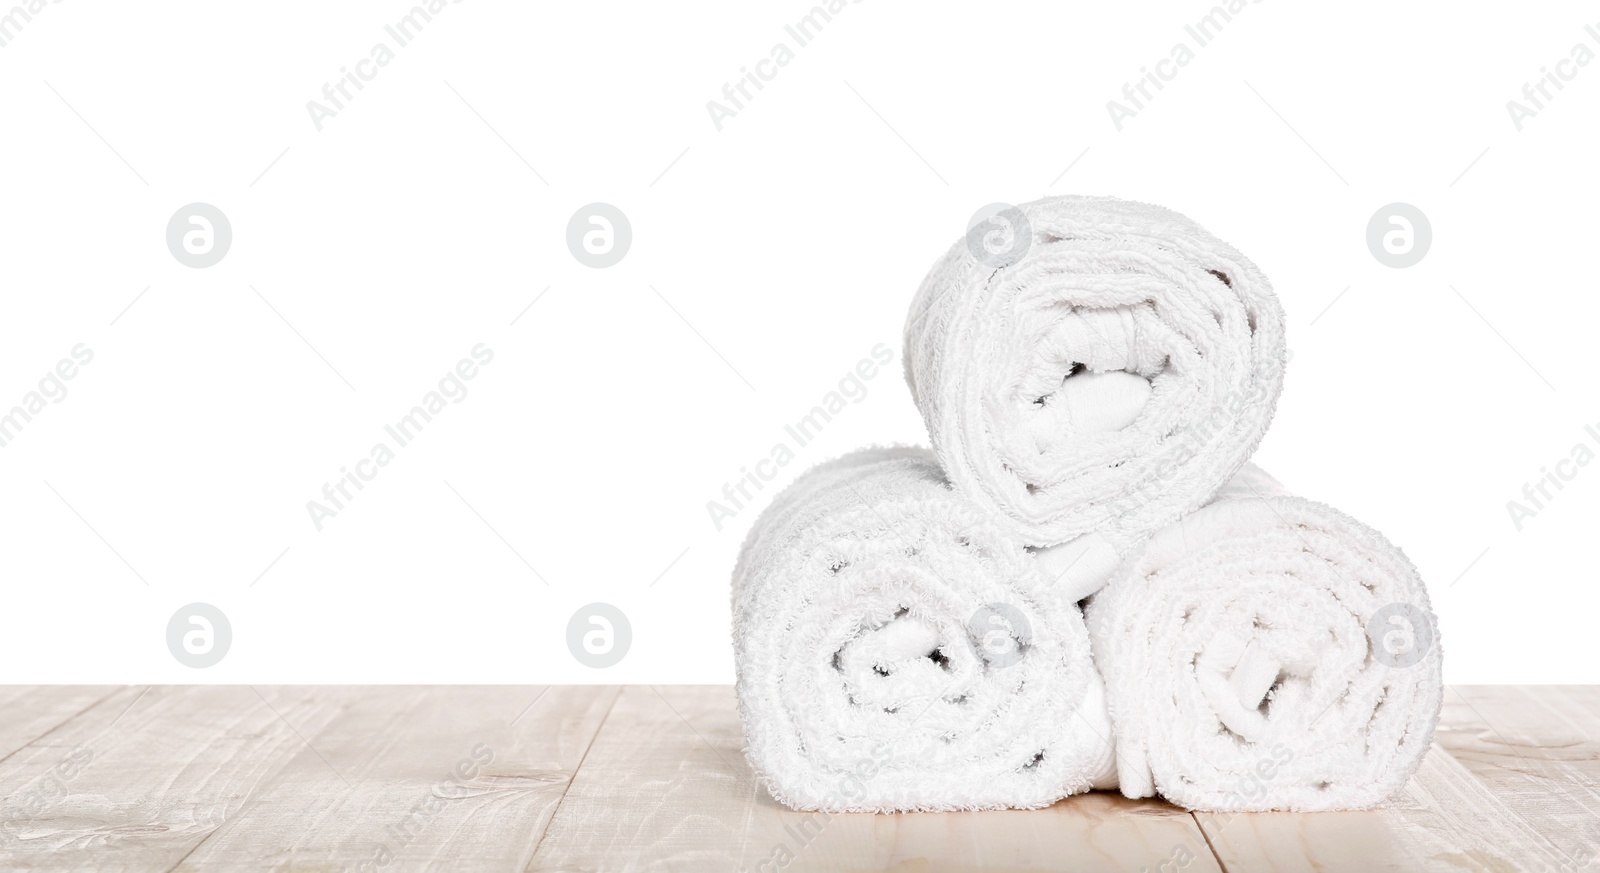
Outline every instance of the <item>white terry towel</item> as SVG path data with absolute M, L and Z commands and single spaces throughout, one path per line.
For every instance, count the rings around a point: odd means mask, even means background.
M 1441 653 L 1426 590 L 1409 560 L 1380 534 L 1330 507 L 1287 494 L 1260 469 L 1248 464 L 1212 503 L 1154 535 L 1089 602 L 1087 616 L 1097 663 L 1109 687 L 1122 793 L 1136 798 L 1158 793 L 1186 808 L 1211 811 L 1322 810 L 1360 809 L 1378 804 L 1404 784 L 1421 763 L 1439 716 L 1442 696 Z
M 1284 358 L 1283 314 L 1267 280 L 1243 255 L 1183 216 L 1162 207 L 1110 198 L 1050 197 L 1004 211 L 986 234 L 983 225 L 955 244 L 925 277 L 908 315 L 905 331 L 905 373 L 939 459 L 958 490 L 997 515 L 1005 529 L 1029 546 L 1053 546 L 1093 532 L 1101 576 L 1141 538 L 1200 506 L 1245 463 L 1269 424 L 1280 391 Z
M 1081 614 L 1073 602 L 1059 598 L 1021 545 L 1007 539 L 983 512 L 951 491 L 930 451 L 918 447 L 861 450 L 803 473 L 757 520 L 742 549 L 733 580 L 733 623 L 739 707 L 750 761 L 774 797 L 795 809 L 837 811 L 929 811 L 1043 807 L 1071 793 L 1115 784 L 1110 725 Z

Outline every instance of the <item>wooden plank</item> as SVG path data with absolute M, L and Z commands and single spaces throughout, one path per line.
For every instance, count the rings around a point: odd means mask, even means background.
M 1221 871 L 1201 831 L 1190 814 L 1161 800 L 1130 800 L 1113 792 L 1093 792 L 1063 799 L 1047 809 L 998 811 L 835 816 L 828 822 L 822 834 L 805 847 L 801 861 L 785 870 L 820 871 L 855 870 L 930 871 L 1129 871 L 1146 870 Z M 763 793 L 761 800 L 773 808 L 768 813 L 792 828 L 781 835 L 786 845 L 795 846 L 794 829 L 807 816 L 777 806 Z M 754 862 L 772 857 L 773 847 L 765 854 L 753 850 Z
M 1196 813 L 1218 857 L 1227 869 L 1282 871 L 1323 870 L 1399 871 L 1509 871 L 1557 869 L 1561 855 L 1521 822 L 1446 751 L 1434 746 L 1407 787 L 1383 809 L 1355 812 L 1241 814 L 1232 816 Z
M 1572 868 L 1579 868 L 1600 858 L 1600 686 L 1466 686 L 1451 688 L 1445 699 L 1445 719 L 1437 741 L 1474 774 L 1520 820 L 1558 849 Z
M 1104 793 L 1072 797 L 1046 810 L 892 815 L 849 814 L 824 817 L 785 809 L 760 788 L 742 753 L 743 741 L 731 687 L 627 687 L 603 727 L 527 870 L 585 870 L 630 871 L 771 870 L 798 871 L 873 870 L 1135 870 L 1181 859 L 1185 871 L 1218 870 L 1192 817 L 1162 802 L 1135 802 Z
M 264 867 L 276 870 L 512 870 L 524 866 L 620 689 L 612 687 L 437 687 L 370 687 L 316 733 L 306 733 L 310 746 L 257 791 L 249 804 L 179 864 L 177 870 L 216 870 Z
M 1299 814 L 1287 812 L 1231 815 L 1195 814 L 1219 858 L 1227 869 L 1283 871 L 1318 870 L 1425 871 L 1499 871 L 1571 869 L 1571 856 L 1516 811 L 1437 741 L 1406 788 L 1384 808 L 1361 812 Z M 1447 709 L 1439 736 L 1452 736 L 1458 729 L 1462 712 Z
M 552 688 L 541 697 L 539 688 L 125 688 L 113 690 L 63 687 L 0 689 L 0 776 L 0 853 L 7 868 L 324 870 L 381 869 L 698 870 L 810 870 L 1219 870 L 1217 858 L 1231 870 L 1572 870 L 1600 858 L 1600 688 L 1451 688 L 1436 745 L 1401 795 L 1383 809 L 1358 813 L 1189 815 L 1160 802 L 1133 802 L 1105 793 L 1077 796 L 1040 811 L 890 815 L 809 815 L 782 808 L 759 787 L 746 762 L 731 687 Z
M 623 689 L 526 869 L 556 871 L 560 870 L 737 869 L 741 835 L 749 823 L 753 782 L 742 755 L 742 738 L 733 707 L 732 689 L 724 686 L 677 686 L 659 689 L 631 686 Z
M 106 698 L 118 690 L 118 686 L 0 686 L 0 762 L 26 745 L 62 725 L 94 704 Z
M 285 694 L 275 700 L 276 713 L 250 687 L 154 687 L 121 689 L 54 730 L 33 741 L 0 764 L 0 792 L 11 810 L 22 810 L 13 827 L 0 829 L 0 844 L 8 857 L 27 858 L 50 869 L 168 870 L 241 807 L 264 780 L 302 752 L 305 744 L 297 732 L 314 732 L 336 714 L 348 693 L 337 688 Z

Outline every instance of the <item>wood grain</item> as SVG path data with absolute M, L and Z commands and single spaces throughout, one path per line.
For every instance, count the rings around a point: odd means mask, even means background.
M 0 747 L 0 763 L 31 742 L 52 731 L 118 690 L 116 686 L 0 686 Z
M 169 870 L 247 802 L 265 780 L 300 753 L 304 744 L 297 732 L 314 732 L 338 713 L 343 695 L 330 691 L 283 695 L 274 711 L 249 687 L 154 687 L 122 689 L 94 704 L 64 725 L 29 743 L 0 764 L 0 790 L 8 811 L 18 810 L 19 799 L 37 795 L 41 787 L 57 786 L 37 809 L 22 806 L 23 815 L 0 838 L 7 857 L 33 857 L 47 869 Z
M 1580 784 L 1575 774 L 1542 783 L 1529 782 L 1527 762 L 1484 725 L 1452 688 L 1433 747 L 1402 793 L 1382 809 L 1363 812 L 1300 814 L 1197 815 L 1219 858 L 1229 869 L 1265 870 L 1492 871 L 1579 869 L 1585 862 L 1570 838 L 1578 829 L 1578 820 L 1599 821 L 1585 806 L 1562 792 Z M 1518 733 L 1525 745 L 1521 754 L 1560 755 L 1577 762 L 1594 761 L 1595 746 L 1585 747 L 1575 740 L 1576 720 L 1538 732 L 1539 718 L 1514 720 L 1508 715 L 1505 722 L 1537 733 Z M 1495 695 L 1474 693 L 1485 710 L 1509 702 L 1508 695 L 1543 695 L 1534 689 L 1495 689 Z M 1584 700 L 1562 698 L 1568 718 L 1580 719 Z M 1473 752 L 1473 756 L 1459 761 L 1456 753 Z M 1590 708 L 1591 724 L 1600 711 Z
M 1514 817 L 1556 849 L 1568 869 L 1579 869 L 1600 859 L 1600 688 L 1589 686 L 1459 686 L 1448 689 L 1438 743 L 1480 780 Z
M 1556 869 L 1562 857 L 1535 832 L 1520 822 L 1478 780 L 1447 753 L 1435 746 L 1404 791 L 1384 808 L 1362 812 L 1241 814 L 1237 815 L 1195 814 L 1219 859 L 1228 870 L 1298 871 L 1302 870 L 1401 871 L 1508 871 Z
M 512 870 L 524 866 L 619 691 L 612 687 L 384 687 L 364 690 L 316 732 L 305 734 L 310 745 L 258 789 L 250 803 L 179 864 L 178 870 L 238 869 L 260 865 L 279 871 L 376 870 Z
M 719 686 L 558 687 L 104 687 L 0 687 L 0 870 L 276 870 L 785 871 L 1172 870 L 1193 871 L 1571 871 L 1600 864 L 1600 687 L 1471 687 L 1450 689 L 1436 743 L 1405 790 L 1382 809 L 1350 813 L 1192 815 L 1160 801 L 1130 801 L 1112 793 L 1080 794 L 1044 810 L 900 815 L 812 815 L 783 808 L 762 789 L 746 761 L 731 688 Z
M 731 687 L 627 687 L 603 728 L 528 869 L 538 871 L 632 871 L 769 870 L 800 871 L 1133 870 L 1175 859 L 1194 872 L 1219 870 L 1191 816 L 1162 802 L 1135 802 L 1105 793 L 1070 798 L 1046 810 L 892 815 L 846 814 L 827 816 L 792 811 L 773 801 L 747 765 Z

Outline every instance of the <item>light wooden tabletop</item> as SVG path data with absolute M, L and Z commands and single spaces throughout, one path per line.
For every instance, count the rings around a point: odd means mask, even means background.
M 342 870 L 738 871 L 1219 870 L 1483 871 L 1583 869 L 1600 855 L 1600 687 L 1454 687 L 1447 692 L 1443 723 L 1421 771 L 1386 809 L 1363 813 L 1207 815 L 1105 793 L 1076 796 L 1041 811 L 812 817 L 780 807 L 758 786 L 744 757 L 731 688 L 714 686 L 130 687 L 0 687 L 0 867 L 11 869 L 338 871 Z

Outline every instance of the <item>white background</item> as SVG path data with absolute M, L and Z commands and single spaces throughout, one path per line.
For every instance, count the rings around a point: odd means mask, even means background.
M 407 3 L 129 4 L 72 0 L 44 7 L 0 52 L 0 409 L 16 404 L 78 342 L 95 358 L 0 454 L 0 682 L 731 682 L 728 575 L 754 509 L 716 532 L 704 507 L 880 342 L 896 360 L 775 482 L 861 444 L 926 441 L 898 371 L 902 315 L 920 278 L 983 203 L 1093 192 L 1161 203 L 1191 216 L 1258 262 L 1283 297 L 1294 358 L 1276 420 L 1257 459 L 1294 491 L 1332 503 L 1382 530 L 1418 563 L 1440 613 L 1448 682 L 1593 682 L 1600 464 L 1587 468 L 1518 533 L 1505 505 L 1600 423 L 1594 348 L 1598 62 L 1587 67 L 1518 133 L 1504 104 L 1600 26 L 1592 4 L 1551 3 L 1478 15 L 1442 4 L 1250 4 L 1119 133 L 1104 105 L 1181 41 L 1209 4 L 850 4 L 719 133 L 705 104 L 782 40 L 807 4 L 534 4 L 473 0 L 447 7 L 319 133 L 305 104 L 386 36 Z M 304 508 L 478 342 L 494 349 L 494 362 L 322 532 Z M 579 666 L 565 647 L 567 618 L 593 600 L 614 603 L 633 618 L 633 650 L 607 671 Z M 190 601 L 215 603 L 232 618 L 233 650 L 207 671 L 179 666 L 164 644 L 168 616 Z M 615 204 L 632 219 L 634 248 L 609 270 L 579 266 L 563 240 L 568 217 L 594 200 Z M 1363 241 L 1368 218 L 1392 201 L 1414 203 L 1432 219 L 1434 248 L 1410 270 L 1378 265 Z M 194 200 L 218 205 L 233 222 L 233 249 L 209 270 L 180 266 L 163 241 L 168 217 Z

